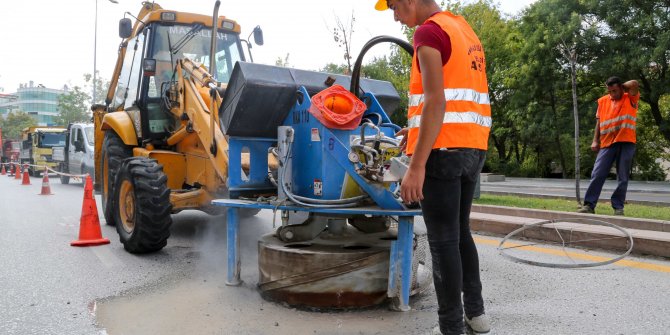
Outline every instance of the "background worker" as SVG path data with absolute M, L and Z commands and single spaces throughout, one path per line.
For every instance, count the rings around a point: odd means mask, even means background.
M 611 77 L 605 82 L 608 94 L 598 99 L 598 107 L 596 115 L 596 124 L 593 141 L 591 147 L 593 151 L 598 152 L 588 189 L 585 195 L 584 205 L 577 211 L 581 213 L 595 213 L 595 209 L 605 181 L 614 162 L 616 162 L 616 168 L 618 184 L 611 197 L 611 204 L 615 215 L 624 215 L 624 206 L 633 157 L 635 152 L 636 134 L 636 124 L 639 96 L 639 85 L 637 81 L 631 80 L 624 83 L 619 77 Z
M 394 19 L 410 27 L 418 26 L 414 35 L 414 51 L 409 90 L 408 127 L 397 134 L 404 135 L 402 143 L 411 159 L 409 168 L 401 183 L 401 196 L 406 203 L 421 202 L 433 263 L 433 276 L 438 304 L 439 326 L 432 332 L 438 334 L 462 334 L 464 330 L 464 312 L 466 325 L 477 333 L 489 333 L 490 327 L 484 312 L 478 255 L 469 227 L 469 217 L 477 178 L 484 164 L 491 124 L 491 117 L 483 48 L 476 34 L 463 18 L 441 10 L 434 0 L 377 0 L 376 10 L 393 9 Z

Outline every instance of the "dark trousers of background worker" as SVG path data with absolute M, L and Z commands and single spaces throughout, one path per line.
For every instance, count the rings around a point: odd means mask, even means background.
M 611 197 L 611 206 L 615 209 L 623 209 L 626 196 L 627 189 L 634 153 L 635 155 L 635 144 L 628 142 L 617 142 L 606 148 L 601 148 L 598 153 L 592 174 L 590 183 L 586 192 L 584 200 L 585 204 L 594 209 L 596 206 L 602 190 L 602 188 L 611 168 L 613 163 L 616 163 L 616 171 L 618 184 Z
M 424 199 L 421 203 L 432 258 L 434 283 L 438 302 L 438 314 L 440 329 L 443 334 L 462 334 L 464 329 L 463 312 L 470 318 L 484 314 L 484 309 L 478 255 L 469 227 L 469 217 L 477 179 L 485 161 L 486 151 L 474 149 L 452 149 L 448 150 L 432 150 L 426 164 L 426 176 L 423 188 Z M 461 301 L 461 291 L 464 295 Z

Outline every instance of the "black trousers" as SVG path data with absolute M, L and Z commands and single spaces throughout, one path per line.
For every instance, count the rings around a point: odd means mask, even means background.
M 485 162 L 486 151 L 474 149 L 465 148 L 461 149 L 432 150 L 426 165 L 426 176 L 423 188 L 424 199 L 421 203 L 424 220 L 426 225 L 433 266 L 433 276 L 438 304 L 439 325 L 443 334 L 462 334 L 464 329 L 463 312 L 470 318 L 484 314 L 484 308 L 478 256 L 477 250 L 470 231 L 469 219 L 477 178 Z

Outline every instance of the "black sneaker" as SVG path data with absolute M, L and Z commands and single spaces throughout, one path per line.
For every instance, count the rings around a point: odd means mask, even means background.
M 593 208 L 587 204 L 586 204 L 582 206 L 577 210 L 577 213 L 584 213 L 591 214 L 595 214 L 595 212 L 594 208 Z

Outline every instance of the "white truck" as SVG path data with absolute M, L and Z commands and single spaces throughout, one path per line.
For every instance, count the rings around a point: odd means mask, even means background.
M 53 159 L 59 163 L 58 167 L 58 171 L 69 174 L 79 175 L 88 174 L 94 179 L 94 125 L 91 123 L 71 123 L 68 126 L 65 147 L 53 147 Z M 70 179 L 69 176 L 60 175 L 61 184 L 68 184 Z M 81 182 L 85 182 L 84 178 Z

